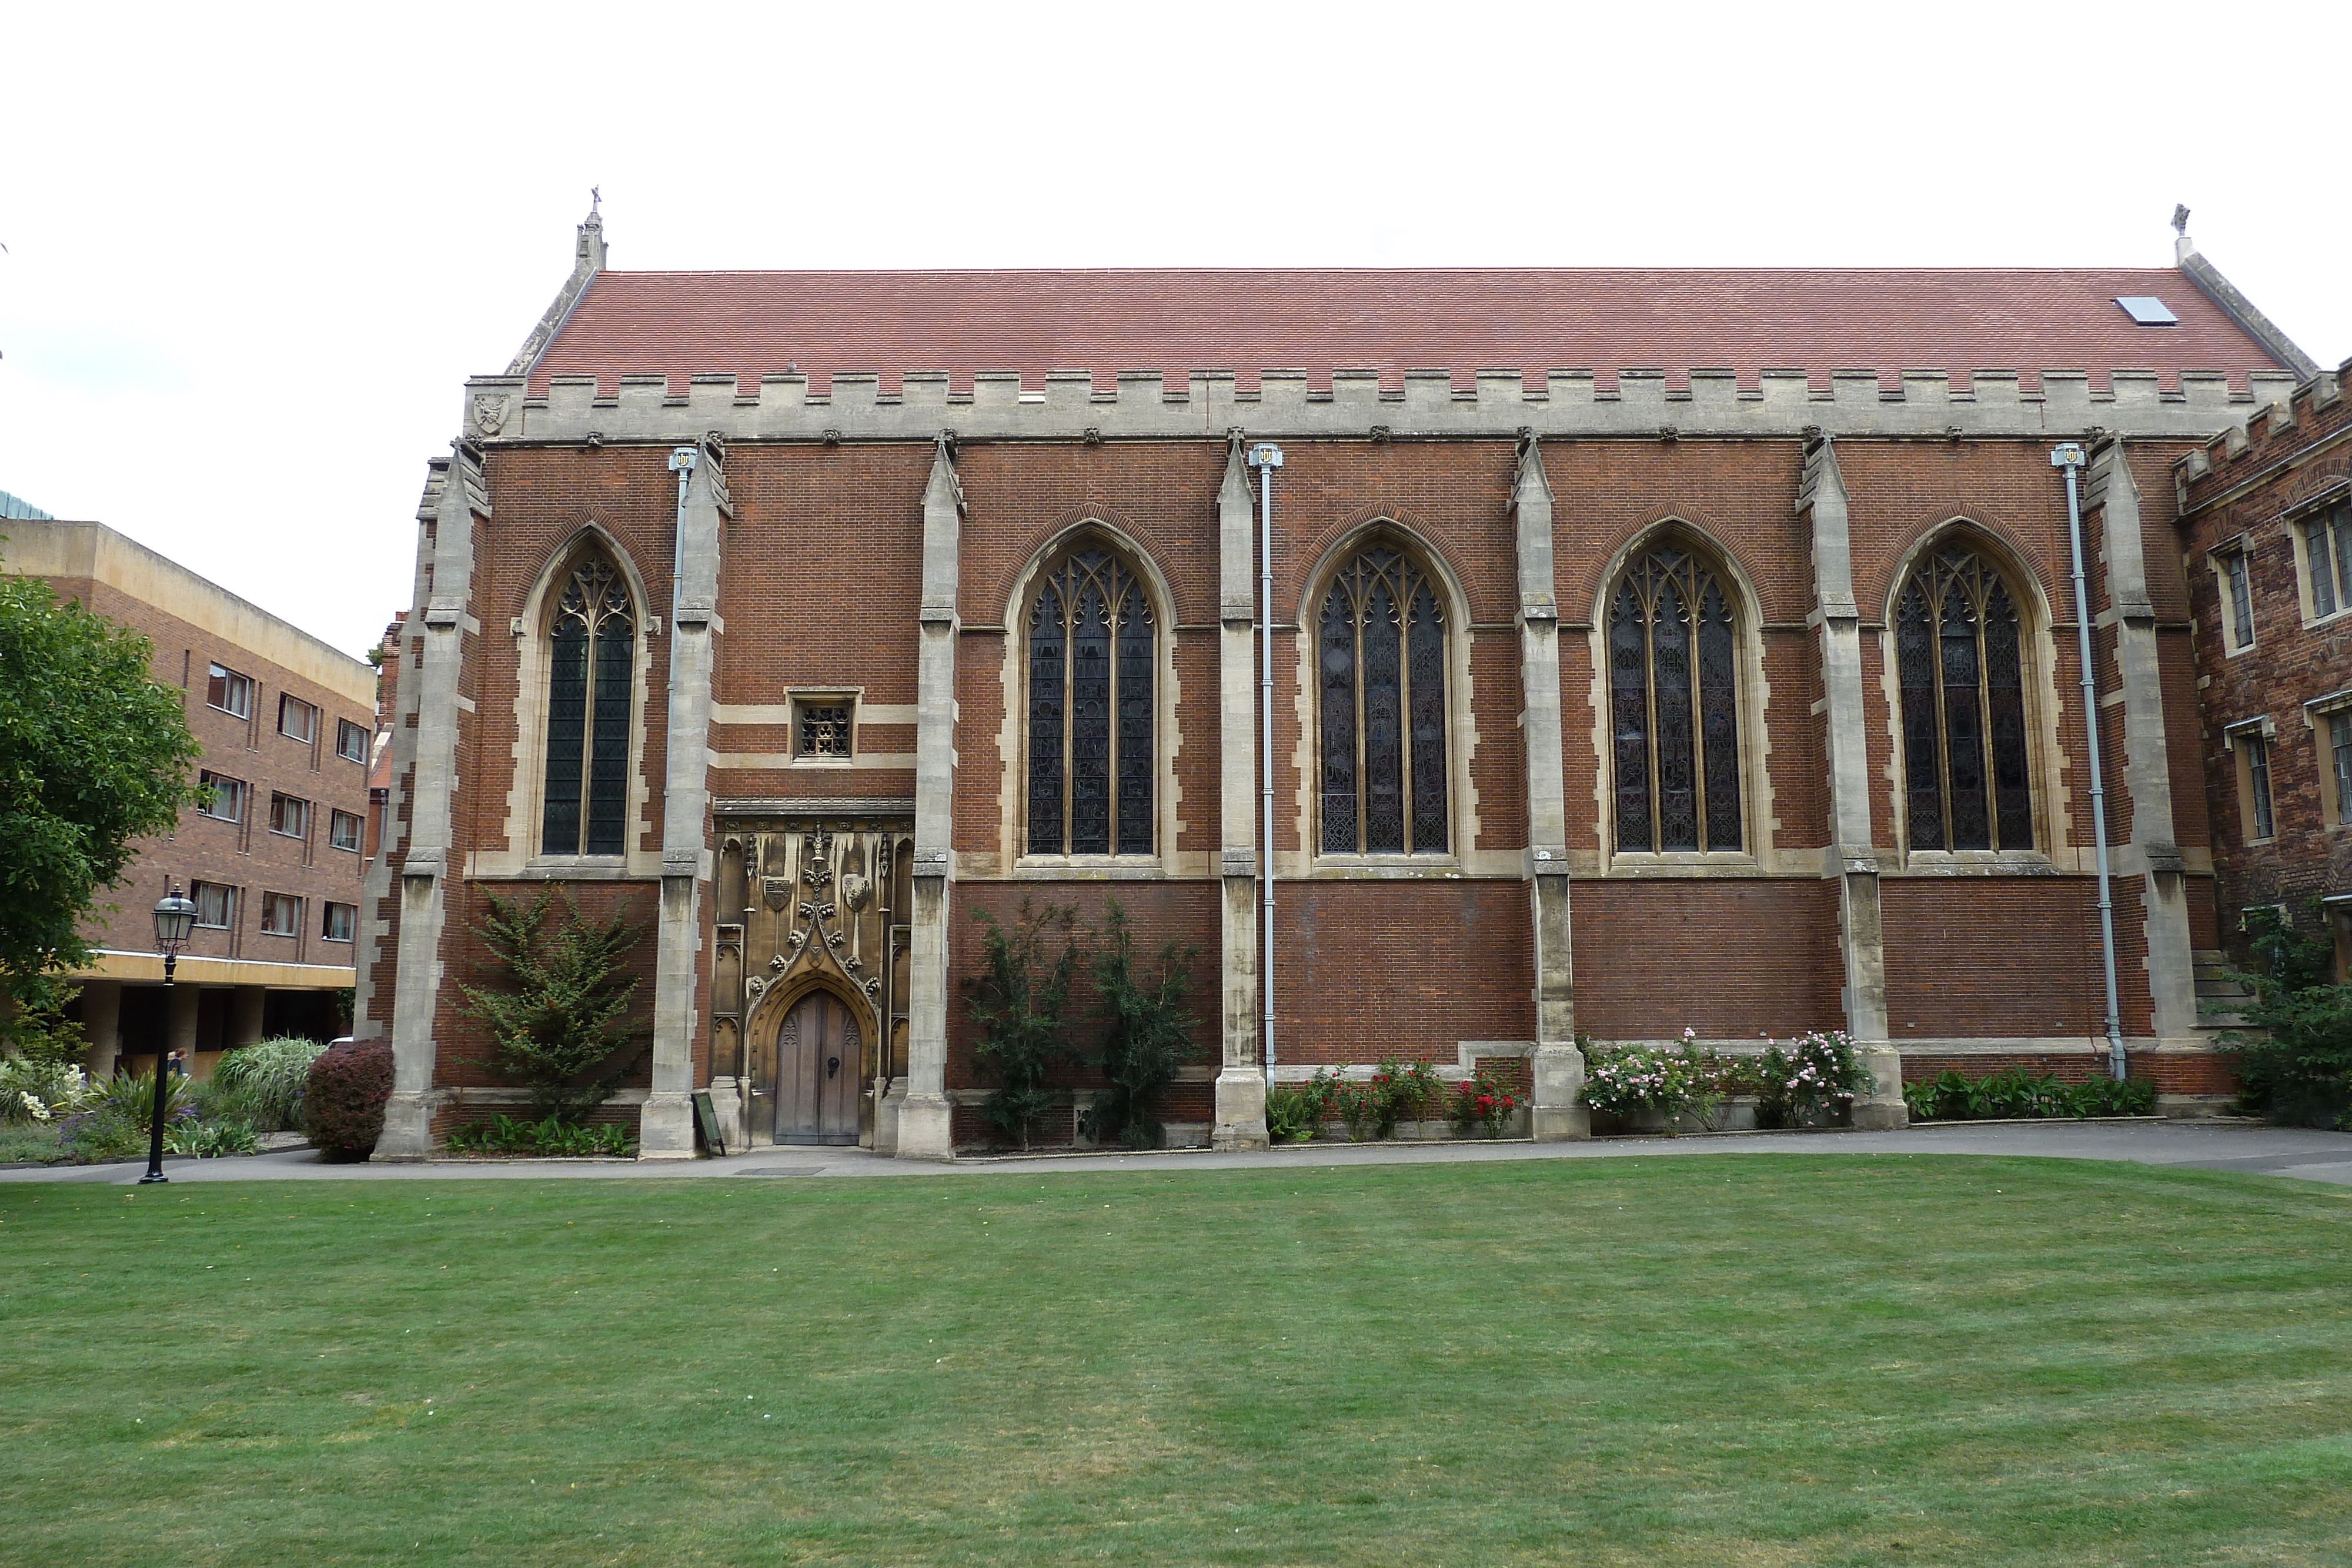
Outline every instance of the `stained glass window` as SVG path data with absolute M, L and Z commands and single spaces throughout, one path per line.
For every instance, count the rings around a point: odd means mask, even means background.
M 1341 569 L 1323 601 L 1317 629 L 1320 691 L 1322 850 L 1340 853 L 1443 853 L 1448 849 L 1444 626 L 1437 598 L 1426 575 L 1395 549 L 1377 545 L 1355 556 Z
M 573 569 L 559 598 L 550 636 L 550 679 L 542 852 L 550 854 L 620 854 L 625 851 L 627 773 L 634 681 L 634 615 L 627 587 L 605 559 L 591 555 Z
M 1028 624 L 1028 852 L 1034 854 L 1153 853 L 1154 619 L 1139 578 L 1119 559 L 1102 548 L 1082 547 L 1057 559 L 1045 575 Z
M 1916 570 L 1898 598 L 1895 629 L 1910 845 L 1916 850 L 2030 849 L 2033 841 L 2022 667 L 2021 624 L 2009 589 L 1981 557 L 1961 545 L 1938 549 Z
M 1743 846 L 1737 695 L 1737 643 L 1733 613 L 1716 572 L 1702 560 L 1675 546 L 1665 544 L 1635 559 L 1611 599 L 1607 632 L 1612 748 L 1619 852 L 1737 851 Z

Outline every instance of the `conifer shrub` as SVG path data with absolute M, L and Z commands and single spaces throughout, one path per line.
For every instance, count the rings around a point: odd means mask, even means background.
M 390 1042 L 345 1040 L 320 1054 L 309 1067 L 302 1103 L 302 1131 L 326 1161 L 353 1161 L 368 1159 L 382 1132 L 384 1110 L 394 1084 L 394 1057 Z
M 472 927 L 492 951 L 488 972 L 504 983 L 498 988 L 464 986 L 467 1014 L 486 1028 L 494 1044 L 493 1068 L 502 1076 L 530 1092 L 532 1118 L 578 1124 L 610 1098 L 649 1049 L 649 1038 L 630 1027 L 627 1013 L 639 984 L 626 964 L 643 931 L 621 915 L 601 923 L 587 921 L 575 905 L 548 886 L 529 904 L 489 897 L 486 916 Z
M 2281 911 L 2247 910 L 2243 971 L 2236 977 L 2254 996 L 2243 1015 L 2252 1030 L 2226 1032 L 2218 1043 L 2231 1057 L 2242 1109 L 2278 1123 L 2352 1130 L 2352 988 L 2327 983 L 2333 964 L 2333 943 L 2311 934 Z M 2324 931 L 2324 915 L 2314 906 L 2309 925 Z
M 1137 1149 L 1160 1147 L 1166 1135 L 1157 1113 L 1163 1095 L 1182 1067 L 1200 1054 L 1191 1034 L 1194 1018 L 1183 1000 L 1197 947 L 1169 942 L 1148 960 L 1139 958 L 1129 919 L 1115 899 L 1106 904 L 1106 924 L 1090 963 L 1101 1030 L 1098 1049 L 1089 1061 L 1108 1082 L 1087 1113 L 1087 1134 L 1097 1142 Z
M 1070 1054 L 1062 1036 L 1063 1016 L 1080 957 L 1074 938 L 1075 911 L 1050 904 L 1035 909 L 1025 898 L 1009 928 L 982 909 L 973 915 L 982 935 L 982 958 L 981 972 L 965 979 L 967 1013 L 980 1031 L 973 1054 L 998 1082 L 981 1109 L 989 1124 L 1025 1150 L 1053 1111 L 1056 1098 L 1048 1082 L 1052 1068 Z

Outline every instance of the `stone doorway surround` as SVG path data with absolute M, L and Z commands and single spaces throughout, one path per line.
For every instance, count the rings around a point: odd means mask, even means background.
M 803 1001 L 822 992 L 842 1007 L 857 1040 L 857 1060 L 841 1070 L 855 1076 L 855 1139 L 861 1146 L 892 1148 L 897 1103 L 905 1094 L 912 910 L 912 811 L 906 800 L 718 801 L 711 1042 L 708 1081 L 724 1139 L 730 1148 L 770 1145 L 776 1140 L 779 1048 L 787 1020 Z

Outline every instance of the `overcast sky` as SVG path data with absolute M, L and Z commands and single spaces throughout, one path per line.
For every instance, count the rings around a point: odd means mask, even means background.
M 408 598 L 423 464 L 457 433 L 464 376 L 501 370 L 564 278 L 590 185 L 600 184 L 614 267 L 691 268 L 1230 265 L 2168 265 L 2172 204 L 2187 202 L 2204 253 L 2325 366 L 2352 355 L 2351 228 L 2337 112 L 2352 5 L 2276 4 L 2238 11 L 2152 5 L 1773 5 L 950 6 L 172 6 L 15 5 L 1 16 L 0 486 L 60 517 L 100 519 L 349 651 L 363 650 Z

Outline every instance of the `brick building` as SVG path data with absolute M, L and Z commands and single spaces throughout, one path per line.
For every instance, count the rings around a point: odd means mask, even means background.
M 2339 979 L 2352 942 L 2352 403 L 2349 363 L 2325 373 L 2173 461 L 2182 544 L 2203 687 L 2200 747 L 2213 812 L 2214 853 L 2223 935 L 2236 932 L 2248 907 L 2276 907 L 2307 926 L 2316 904 L 2337 945 Z
M 1118 897 L 1145 937 L 1199 946 L 1194 1000 L 1210 1055 L 1166 1109 L 1181 1137 L 1262 1142 L 1264 1082 L 1387 1057 L 1497 1065 L 1531 1084 L 1538 1137 L 1581 1134 L 1580 1035 L 1613 1042 L 1845 1028 L 1865 1047 L 1877 1083 L 1856 1119 L 1899 1122 L 1901 1075 L 2025 1060 L 2079 1078 L 2107 1061 L 2089 770 L 2064 485 L 2053 445 L 2080 442 L 2124 1039 L 2133 1064 L 2183 1109 L 2223 1087 L 2197 1019 L 2191 954 L 2217 941 L 2192 643 L 2168 465 L 2287 394 L 2307 362 L 2183 240 L 2175 269 L 698 274 L 612 272 L 592 213 L 568 283 L 508 370 L 467 384 L 461 437 L 427 483 L 393 748 L 393 841 L 371 882 L 360 1030 L 393 1040 L 399 1076 L 379 1156 L 415 1157 L 456 1119 L 503 1098 L 451 983 L 475 975 L 483 899 L 547 885 L 643 922 L 648 1065 L 626 1097 L 649 1155 L 691 1153 L 690 1092 L 751 1141 L 840 1139 L 932 1157 L 983 1136 L 961 982 L 976 968 L 975 912 Z
M 99 950 L 94 968 L 74 977 L 94 1071 L 110 1071 L 119 1052 L 147 1053 L 164 1037 L 206 1075 L 220 1051 L 286 1032 L 328 1039 L 341 1030 L 342 991 L 354 985 L 369 758 L 375 736 L 373 670 L 97 522 L 12 519 L 4 548 L 7 571 L 47 579 L 58 594 L 150 639 L 154 679 L 184 693 L 188 725 L 204 750 L 198 768 L 214 787 L 207 802 L 185 813 L 176 833 L 146 842 L 85 934 Z M 179 883 L 198 906 L 197 925 L 166 1005 L 150 913 L 169 882 Z

